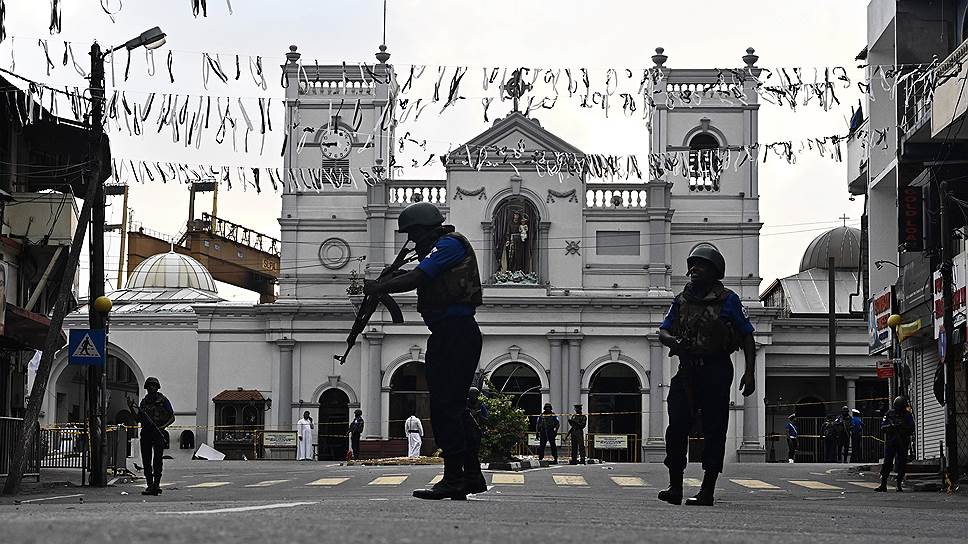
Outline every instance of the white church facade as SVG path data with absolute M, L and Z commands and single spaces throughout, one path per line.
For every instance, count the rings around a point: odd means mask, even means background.
M 590 414 L 588 432 L 630 436 L 628 460 L 660 461 L 663 457 L 667 388 L 678 364 L 658 342 L 657 330 L 675 294 L 685 285 L 685 257 L 699 243 L 713 243 L 727 258 L 725 285 L 739 294 L 755 324 L 757 393 L 746 399 L 737 391 L 741 372 L 734 373 L 726 461 L 764 461 L 766 453 L 766 398 L 768 366 L 783 366 L 783 350 L 770 360 L 778 309 L 765 307 L 759 297 L 759 178 L 755 159 L 712 176 L 699 165 L 698 153 L 686 176 L 670 171 L 662 177 L 606 182 L 563 171 L 561 179 L 510 162 L 479 169 L 459 153 L 445 160 L 445 180 L 396 180 L 319 191 L 298 183 L 288 185 L 281 199 L 281 265 L 278 301 L 266 304 L 223 303 L 203 279 L 194 286 L 180 270 L 193 267 L 184 256 L 168 257 L 169 277 L 143 281 L 134 291 L 183 290 L 173 307 L 156 300 L 112 316 L 109 352 L 129 367 L 136 395 L 145 376 L 158 375 L 176 410 L 176 424 L 193 429 L 196 443 L 213 441 L 212 427 L 258 420 L 268 429 L 290 429 L 306 409 L 317 418 L 319 458 L 341 459 L 346 450 L 346 425 L 357 407 L 365 414 L 363 455 L 396 454 L 403 438 L 403 421 L 414 412 L 426 422 L 430 412 L 422 369 L 427 330 L 416 311 L 414 293 L 396 296 L 406 316 L 403 324 L 393 325 L 387 312 L 378 311 L 343 365 L 333 357 L 343 354 L 359 295 L 347 295 L 358 271 L 372 278 L 394 257 L 404 239 L 395 232 L 397 215 L 410 201 L 431 200 L 475 248 L 484 285 L 484 304 L 476 313 L 485 339 L 479 369 L 528 413 L 536 414 L 546 401 L 565 414 L 580 402 Z M 293 46 L 287 56 L 287 122 L 295 139 L 308 127 L 317 127 L 299 153 L 290 145 L 284 160 L 285 168 L 323 167 L 368 173 L 386 171 L 395 138 L 391 127 L 368 138 L 354 134 L 347 118 L 330 118 L 332 97 L 359 104 L 363 126 L 373 126 L 395 84 L 385 56 L 372 70 L 390 81 L 354 79 L 337 66 L 297 66 L 299 54 Z M 756 144 L 759 106 L 754 98 L 745 104 L 712 103 L 686 108 L 666 108 L 664 93 L 716 84 L 719 70 L 667 68 L 660 50 L 652 60 L 663 72 L 650 141 L 653 153 L 717 148 L 738 149 Z M 580 156 L 583 152 L 541 126 L 540 121 L 516 111 L 498 120 L 466 144 L 469 149 L 496 147 Z M 797 327 L 787 323 L 782 344 L 796 352 L 798 365 L 813 375 L 826 366 L 824 337 L 813 335 L 807 347 L 796 341 Z M 244 415 L 212 402 L 218 394 L 239 390 L 239 398 L 271 399 Z M 54 394 L 44 422 L 63 421 L 65 409 Z M 60 388 L 66 365 L 59 358 L 50 382 Z M 423 453 L 434 452 L 431 423 Z M 742 61 L 753 70 L 756 58 L 750 50 Z M 854 371 L 866 373 L 861 358 Z

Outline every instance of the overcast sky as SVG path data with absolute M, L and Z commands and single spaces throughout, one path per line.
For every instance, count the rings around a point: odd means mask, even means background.
M 755 47 L 762 67 L 804 67 L 847 66 L 856 78 L 854 57 L 865 45 L 865 2 L 854 0 L 655 1 L 491 0 L 482 3 L 457 0 L 388 0 L 386 41 L 399 73 L 408 65 L 467 65 L 476 86 L 483 66 L 519 66 L 604 70 L 649 67 L 655 46 L 665 47 L 669 67 L 737 67 L 747 47 Z M 123 81 L 125 58 L 120 54 L 114 63 L 114 88 L 125 89 L 132 100 L 143 100 L 149 91 L 251 97 L 282 97 L 278 69 L 290 44 L 298 45 L 305 63 L 371 62 L 382 37 L 382 0 L 289 0 L 281 2 L 230 0 L 235 14 L 229 14 L 226 0 L 208 0 L 208 18 L 193 18 L 190 0 L 144 2 L 104 0 L 111 11 L 121 8 L 112 21 L 97 0 L 62 0 L 62 32 L 51 36 L 49 4 L 46 0 L 6 0 L 8 39 L 0 44 L 0 67 L 10 70 L 12 57 L 17 73 L 58 85 L 85 85 L 71 63 L 61 65 L 67 39 L 78 63 L 86 69 L 89 43 L 118 44 L 156 24 L 168 34 L 168 44 L 155 53 L 153 77 L 143 50 L 132 54 L 128 81 Z M 859 223 L 862 202 L 848 202 L 845 164 L 804 153 L 793 166 L 773 159 L 760 167 L 762 233 L 760 270 L 766 287 L 775 278 L 797 273 L 803 249 L 825 228 L 837 226 L 845 213 L 851 226 Z M 112 134 L 112 152 L 118 157 L 158 161 L 280 167 L 278 129 L 268 137 L 263 155 L 252 138 L 248 154 L 214 143 L 214 132 L 206 133 L 198 150 L 171 141 L 171 137 Z M 537 114 L 544 126 L 588 153 L 648 153 L 648 139 L 643 122 L 578 110 L 571 103 Z M 850 110 L 860 97 L 856 91 L 841 91 L 841 106 L 826 113 L 814 104 L 793 111 L 765 104 L 760 111 L 760 141 L 794 140 L 845 133 Z M 185 228 L 188 194 L 185 187 L 156 181 L 132 186 L 130 205 L 135 219 L 150 229 L 174 235 Z M 479 100 L 468 102 L 438 117 L 435 112 L 408 129 L 416 139 L 430 139 L 430 151 L 443 152 L 450 143 L 458 144 L 486 129 Z M 238 190 L 221 192 L 218 215 L 270 235 L 278 235 L 279 195 Z M 231 80 L 226 85 L 210 74 L 207 90 L 201 71 L 201 52 L 218 53 Z M 268 88 L 262 92 L 248 73 L 248 56 L 262 55 Z M 118 238 L 109 240 L 106 270 L 117 269 Z M 255 294 L 227 287 L 221 293 L 235 300 L 256 300 Z M 404 174 L 404 177 L 444 178 L 442 167 Z M 44 53 L 37 39 L 45 39 L 54 66 L 47 75 Z M 172 50 L 175 83 L 170 82 L 164 61 Z M 109 222 L 120 222 L 120 200 L 109 208 Z M 274 128 L 282 125 L 280 104 L 273 100 Z M 241 54 L 242 77 L 235 82 L 235 54 Z

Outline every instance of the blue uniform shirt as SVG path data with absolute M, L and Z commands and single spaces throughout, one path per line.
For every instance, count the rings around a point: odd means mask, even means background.
M 416 267 L 426 275 L 426 281 L 431 281 L 448 270 L 460 264 L 466 258 L 466 251 L 459 239 L 451 236 L 441 236 L 429 254 Z M 472 316 L 476 313 L 474 306 L 467 304 L 451 304 L 442 312 L 421 314 L 427 326 L 449 317 Z
M 862 419 L 858 416 L 852 416 L 852 425 L 851 432 L 852 434 L 861 435 L 863 432 L 863 427 L 864 427 Z
M 796 426 L 792 422 L 788 421 L 786 424 L 786 428 L 788 436 L 788 438 L 794 439 L 798 439 L 798 432 Z

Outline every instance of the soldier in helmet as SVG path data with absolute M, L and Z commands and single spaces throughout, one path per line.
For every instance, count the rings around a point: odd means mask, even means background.
M 896 491 L 901 493 L 907 460 L 907 454 L 910 448 L 911 438 L 915 430 L 915 423 L 912 415 L 908 408 L 908 400 L 903 396 L 897 396 L 893 402 L 893 409 L 888 411 L 882 419 L 881 428 L 884 433 L 884 460 L 881 472 L 881 484 L 874 491 L 883 492 L 887 491 L 887 481 L 892 470 L 896 468 Z
M 431 488 L 413 491 L 414 497 L 435 500 L 445 499 L 464 500 L 468 491 L 466 487 L 465 466 L 472 457 L 476 461 L 479 452 L 468 446 L 471 431 L 466 427 L 471 419 L 466 417 L 468 392 L 478 365 L 482 346 L 482 335 L 474 316 L 477 307 L 482 304 L 482 288 L 475 253 L 469 241 L 452 226 L 443 224 L 445 218 L 434 205 L 426 201 L 408 205 L 398 217 L 398 230 L 408 235 L 408 242 L 413 242 L 420 262 L 413 270 L 382 281 L 365 281 L 364 294 L 376 295 L 417 290 L 417 309 L 431 333 L 427 346 L 424 366 L 429 390 L 431 417 L 435 439 L 444 456 L 444 477 Z
M 587 416 L 582 413 L 583 404 L 574 404 L 575 413 L 567 420 L 570 426 L 569 431 L 569 435 L 571 439 L 571 460 L 570 464 L 586 464 L 585 438 L 584 431 L 587 424 Z
M 659 339 L 679 360 L 678 371 L 671 381 L 668 396 L 669 423 L 666 432 L 666 457 L 664 462 L 670 473 L 670 488 L 659 492 L 659 499 L 674 504 L 681 504 L 683 475 L 686 464 L 689 433 L 697 416 L 701 418 L 704 442 L 702 464 L 705 474 L 699 493 L 686 501 L 687 505 L 712 506 L 716 481 L 723 468 L 730 395 L 729 388 L 733 379 L 732 352 L 742 348 L 745 358 L 745 371 L 739 384 L 744 396 L 749 397 L 755 390 L 755 346 L 753 336 L 754 329 L 738 296 L 722 285 L 725 274 L 725 260 L 718 250 L 705 243 L 692 250 L 687 260 L 689 282 L 675 299 L 659 330 Z
M 539 460 L 543 460 L 546 445 L 550 444 L 553 459 L 553 463 L 558 464 L 558 458 L 556 438 L 560 427 L 560 420 L 558 416 L 554 414 L 552 404 L 546 403 L 541 414 L 537 417 L 536 428 L 539 442 L 538 453 Z
M 147 392 L 137 408 L 131 398 L 126 398 L 129 409 L 138 419 L 141 428 L 140 437 L 142 460 L 147 487 L 141 494 L 145 495 L 157 495 L 161 493 L 160 484 L 163 466 L 163 451 L 167 446 L 169 438 L 166 428 L 174 422 L 174 413 L 171 403 L 160 391 L 160 381 L 154 377 L 147 377 L 144 386 Z

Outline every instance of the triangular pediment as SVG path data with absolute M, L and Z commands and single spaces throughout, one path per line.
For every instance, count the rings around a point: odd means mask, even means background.
M 544 128 L 540 124 L 536 119 L 525 116 L 519 112 L 512 112 L 505 117 L 497 121 L 489 128 L 452 152 L 457 153 L 464 149 L 465 145 L 472 152 L 481 148 L 495 146 L 499 148 L 516 149 L 523 148 L 522 151 L 529 153 L 537 151 L 571 153 L 583 155 L 582 151 Z

